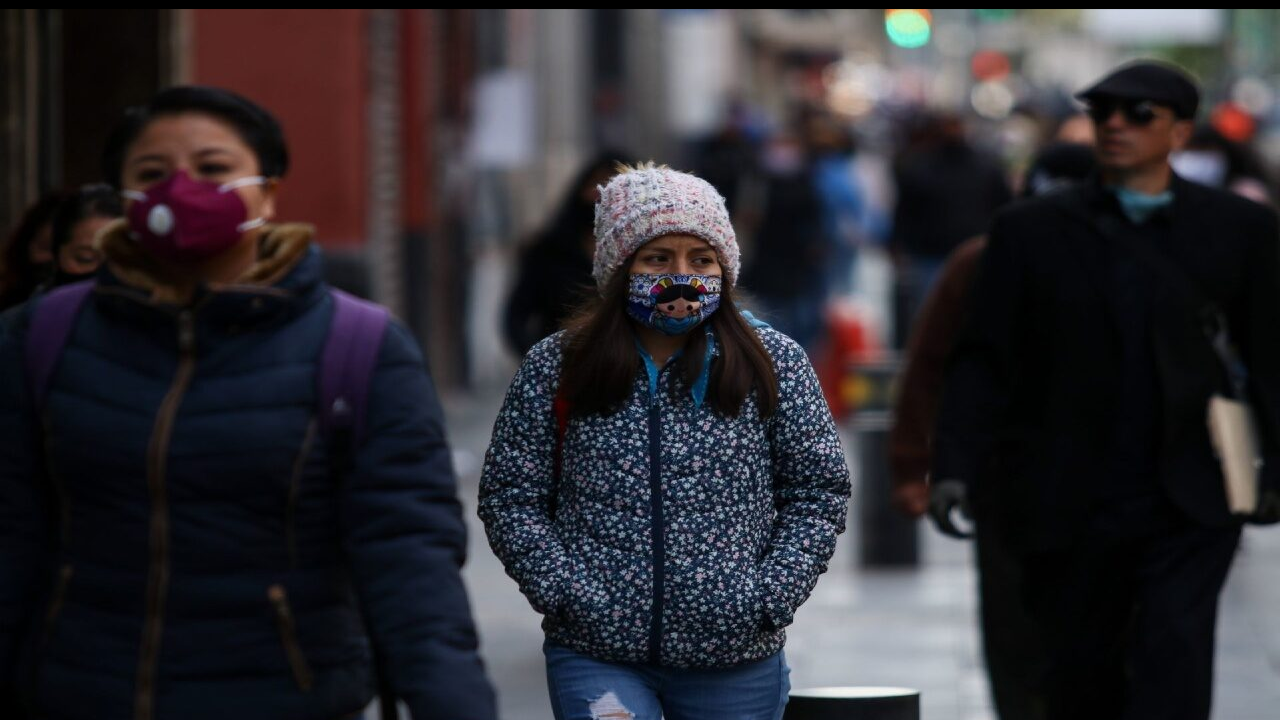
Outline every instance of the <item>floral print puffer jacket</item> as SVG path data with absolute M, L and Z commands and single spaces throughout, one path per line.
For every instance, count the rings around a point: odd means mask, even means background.
M 756 329 L 774 364 L 780 403 L 774 415 L 761 420 L 753 392 L 737 417 L 726 417 L 694 399 L 678 380 L 670 391 L 671 366 L 637 373 L 633 394 L 618 412 L 571 419 L 562 442 L 562 480 L 557 484 L 553 468 L 558 426 L 553 409 L 561 369 L 562 333 L 546 338 L 529 352 L 510 387 L 495 427 L 482 474 L 479 509 L 492 547 L 543 620 L 548 641 L 603 660 L 680 667 L 724 667 L 768 657 L 782 648 L 786 627 L 825 569 L 845 522 L 850 479 L 838 435 L 807 356 L 794 341 L 767 326 Z

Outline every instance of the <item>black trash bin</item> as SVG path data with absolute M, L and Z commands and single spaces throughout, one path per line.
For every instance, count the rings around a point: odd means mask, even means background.
M 851 381 L 862 389 L 852 394 L 861 398 L 848 426 L 855 436 L 857 449 L 858 485 L 856 504 L 858 514 L 860 561 L 864 567 L 915 567 L 918 563 L 918 523 L 898 512 L 891 504 L 892 485 L 888 457 L 888 439 L 893 420 L 891 411 L 896 381 L 901 368 L 900 359 L 893 353 L 862 361 L 850 369 Z

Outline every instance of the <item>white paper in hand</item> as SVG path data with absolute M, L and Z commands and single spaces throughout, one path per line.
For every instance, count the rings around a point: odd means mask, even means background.
M 1210 399 L 1208 410 L 1208 422 L 1211 441 L 1220 460 L 1223 472 L 1228 506 L 1232 513 L 1248 515 L 1256 512 L 1258 500 L 1258 480 L 1261 463 L 1251 409 L 1246 403 L 1216 395 Z

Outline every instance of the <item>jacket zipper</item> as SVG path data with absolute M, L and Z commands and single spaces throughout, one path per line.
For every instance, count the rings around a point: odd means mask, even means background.
M 649 418 L 651 507 L 654 570 L 653 575 L 653 615 L 650 629 L 649 652 L 650 664 L 661 665 L 661 644 L 663 633 L 664 590 L 665 580 L 665 555 L 664 510 L 662 499 L 661 468 L 660 458 L 661 438 L 660 410 L 656 393 L 650 396 Z
M 313 675 L 297 641 L 295 622 L 288 603 L 287 594 L 283 586 L 275 583 L 268 588 L 268 597 L 275 610 L 276 619 L 281 638 L 295 681 L 300 689 L 305 692 L 310 691 L 314 685 Z
M 40 637 L 38 647 L 42 655 L 52 641 L 53 632 L 56 621 L 62 610 L 69 585 L 73 572 L 73 566 L 69 563 L 64 563 L 60 568 L 47 611 L 44 620 L 43 632 Z M 43 666 L 43 659 L 35 665 L 32 676 L 32 687 L 39 687 Z
M 58 507 L 59 526 L 58 531 L 61 544 L 64 549 L 69 547 L 70 541 L 69 522 L 70 518 L 69 503 L 63 480 L 54 462 L 55 454 L 53 440 L 52 415 L 46 406 L 42 414 L 44 454 L 46 473 L 53 490 Z
M 68 563 L 62 565 L 59 572 L 57 582 L 45 617 L 44 636 L 43 644 L 47 645 L 51 638 L 54 626 L 64 604 L 67 591 L 73 572 L 73 566 Z
M 150 531 L 150 561 L 146 599 L 146 606 L 135 697 L 134 720 L 151 720 L 154 715 L 155 685 L 169 579 L 169 517 L 165 479 L 168 451 L 177 412 L 193 374 L 195 359 L 195 340 L 193 312 L 185 309 L 178 316 L 178 340 L 179 362 L 172 384 L 158 411 L 148 451 L 148 486 L 151 502 Z
M 295 462 L 288 492 L 286 511 L 286 540 L 288 556 L 291 569 L 296 569 L 298 563 L 295 522 L 297 502 L 300 491 L 301 478 L 314 440 L 317 428 L 317 421 L 313 417 L 308 426 L 300 450 Z

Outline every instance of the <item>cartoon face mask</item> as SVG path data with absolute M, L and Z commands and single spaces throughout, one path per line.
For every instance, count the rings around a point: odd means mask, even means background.
M 680 335 L 695 327 L 712 314 L 719 307 L 722 279 L 720 275 L 683 274 L 631 274 L 626 310 L 633 319 L 668 335 Z

